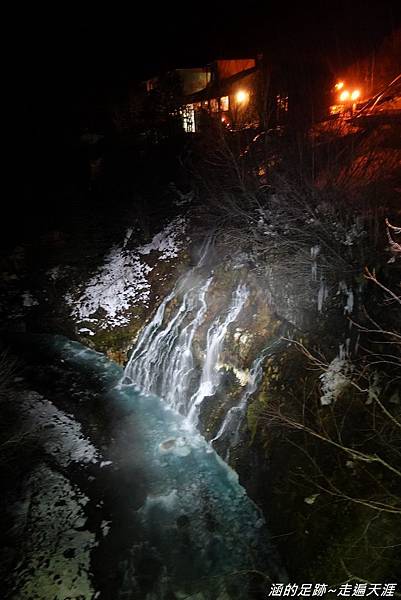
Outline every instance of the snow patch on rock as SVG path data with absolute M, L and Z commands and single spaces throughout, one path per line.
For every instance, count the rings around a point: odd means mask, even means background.
M 104 311 L 106 320 L 99 323 L 100 328 L 113 327 L 124 325 L 128 323 L 129 319 L 124 313 L 131 305 L 140 303 L 145 305 L 149 302 L 150 284 L 146 276 L 153 268 L 141 261 L 138 255 L 132 253 L 119 246 L 114 246 L 106 258 L 103 266 L 89 281 L 83 293 L 78 299 L 74 299 L 69 293 L 66 297 L 66 301 L 72 308 L 72 315 L 79 321 L 88 321 L 100 308 Z
M 86 521 L 84 509 L 89 499 L 63 475 L 55 472 L 45 465 L 39 465 L 25 483 L 23 493 L 23 499 L 19 507 L 15 506 L 20 522 L 15 524 L 24 530 L 21 555 L 25 557 L 16 570 L 19 590 L 18 597 L 22 600 L 41 600 L 48 597 L 57 600 L 85 598 L 93 598 L 94 592 L 91 581 L 90 564 L 90 551 L 97 544 L 95 534 L 83 528 Z
M 164 230 L 155 235 L 149 244 L 139 247 L 138 252 L 143 255 L 149 254 L 152 251 L 156 251 L 160 253 L 159 260 L 167 260 L 177 257 L 182 248 L 182 237 L 186 228 L 186 220 L 182 217 L 178 217 L 167 225 Z
M 92 336 L 96 334 L 91 330 L 88 328 L 80 328 L 78 331 L 79 333 L 84 334 L 89 334 L 87 335 Z
M 72 316 L 79 322 L 97 322 L 97 327 L 101 329 L 127 325 L 130 320 L 130 316 L 126 314 L 129 308 L 137 305 L 148 306 L 150 296 L 151 286 L 147 276 L 154 269 L 141 257 L 154 252 L 159 252 L 158 260 L 169 260 L 178 256 L 183 247 L 183 236 L 187 223 L 183 217 L 177 217 L 165 227 L 162 231 L 155 235 L 150 243 L 139 247 L 132 251 L 126 248 L 132 234 L 132 229 L 128 229 L 122 245 L 114 245 L 106 257 L 103 265 L 86 285 L 82 294 L 77 297 L 70 293 L 65 296 L 66 302 L 71 308 Z
M 24 433 L 34 435 L 39 439 L 47 453 L 54 457 L 59 465 L 66 467 L 72 462 L 89 463 L 96 463 L 100 457 L 98 451 L 82 433 L 80 424 L 71 417 L 61 411 L 48 400 L 35 392 L 29 391 L 22 394 L 19 409 Z
M 320 399 L 321 405 L 326 406 L 332 404 L 342 393 L 349 384 L 349 375 L 352 369 L 352 366 L 349 361 L 341 357 L 336 357 L 331 361 L 326 370 L 322 375 L 320 375 L 322 391 L 322 395 Z

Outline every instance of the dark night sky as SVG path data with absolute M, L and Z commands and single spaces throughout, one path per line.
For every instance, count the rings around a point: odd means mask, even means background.
M 11 86 L 15 116 L 12 120 L 17 148 L 13 156 L 17 197 L 16 208 L 23 201 L 32 215 L 39 197 L 44 199 L 43 206 L 53 198 L 55 189 L 69 169 L 67 160 L 75 160 L 71 153 L 71 140 L 78 137 L 100 106 L 110 107 L 122 91 L 166 67 L 204 65 L 215 58 L 252 56 L 263 50 L 267 56 L 284 51 L 295 60 L 304 53 L 323 60 L 336 77 L 336 70 L 370 51 L 384 36 L 401 22 L 401 4 L 400 0 L 297 2 L 295 6 L 282 0 L 259 2 L 245 0 L 241 3 L 179 2 L 164 3 L 162 9 L 154 2 L 131 3 L 129 10 L 112 2 L 104 9 L 99 3 L 75 10 L 71 4 L 59 5 L 55 9 L 24 8 L 5 24 L 10 35 L 7 60 L 12 76 Z
M 295 54 L 301 49 L 327 54 L 338 65 L 348 61 L 367 50 L 400 21 L 400 1 L 387 0 L 299 2 L 293 5 L 284 1 L 264 2 L 248 1 L 240 3 L 216 3 L 188 3 L 170 2 L 159 8 L 157 3 L 132 3 L 130 10 L 119 8 L 113 3 L 105 10 L 97 6 L 92 13 L 67 10 L 54 13 L 26 15 L 16 29 L 15 51 L 19 53 L 19 59 L 24 75 L 43 85 L 66 82 L 82 89 L 112 85 L 124 80 L 147 77 L 165 66 L 185 66 L 204 63 L 218 56 L 232 56 L 251 55 L 260 50 L 286 47 Z

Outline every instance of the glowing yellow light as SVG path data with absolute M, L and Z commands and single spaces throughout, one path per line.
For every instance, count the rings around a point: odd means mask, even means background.
M 339 91 L 340 90 L 344 87 L 344 82 L 342 81 L 340 81 L 335 84 L 335 89 Z
M 341 102 L 345 102 L 345 101 L 349 100 L 350 96 L 350 95 L 349 91 L 345 90 L 340 94 L 339 100 L 340 99 Z
M 248 101 L 249 97 L 249 92 L 248 92 L 244 90 L 239 90 L 236 94 L 236 99 L 237 103 L 244 103 Z
M 351 94 L 351 100 L 355 101 L 356 100 L 360 97 L 361 93 L 360 90 L 356 89 Z

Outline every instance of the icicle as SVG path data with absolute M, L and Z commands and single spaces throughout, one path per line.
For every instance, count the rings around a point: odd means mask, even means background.
M 344 294 L 346 297 L 346 301 L 344 307 L 344 314 L 350 314 L 353 312 L 354 302 L 354 295 L 352 287 L 348 288 L 347 284 L 343 281 L 340 281 L 338 290 L 338 294 Z
M 318 312 L 322 312 L 323 304 L 325 300 L 326 300 L 328 296 L 328 292 L 327 287 L 324 280 L 322 278 L 318 292 L 317 303 Z
M 311 247 L 311 257 L 312 261 L 311 270 L 312 281 L 317 281 L 317 256 L 318 256 L 320 252 L 320 248 L 319 244 Z
M 352 288 L 347 289 L 347 294 L 346 303 L 344 307 L 344 314 L 351 314 L 353 310 L 354 302 L 354 296 Z

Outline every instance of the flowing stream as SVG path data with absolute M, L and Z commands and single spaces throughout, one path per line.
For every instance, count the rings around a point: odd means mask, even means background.
M 166 589 L 173 589 L 177 598 L 210 599 L 243 599 L 263 597 L 252 591 L 256 587 L 259 591 L 267 588 L 268 578 L 286 580 L 270 541 L 263 516 L 257 506 L 248 498 L 244 489 L 239 483 L 237 474 L 224 462 L 194 427 L 189 429 L 187 419 L 157 395 L 140 393 L 116 366 L 101 355 L 76 343 L 60 339 L 59 343 L 64 357 L 79 365 L 85 364 L 101 372 L 103 380 L 111 387 L 107 401 L 134 420 L 139 439 L 131 439 L 126 446 L 124 460 L 138 463 L 139 455 L 141 468 L 146 474 L 146 494 L 142 503 L 133 513 L 140 526 L 141 536 L 150 555 L 157 556 L 163 567 L 155 581 L 153 591 L 143 598 L 167 599 Z M 257 576 L 257 584 L 251 580 L 254 572 L 265 573 L 266 580 Z M 238 308 L 238 297 L 232 302 Z M 227 321 L 227 316 L 222 322 L 222 327 Z

